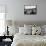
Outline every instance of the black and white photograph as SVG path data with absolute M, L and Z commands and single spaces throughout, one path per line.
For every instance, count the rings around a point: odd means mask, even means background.
M 28 6 L 24 5 L 24 14 L 27 15 L 33 15 L 37 14 L 37 6 Z

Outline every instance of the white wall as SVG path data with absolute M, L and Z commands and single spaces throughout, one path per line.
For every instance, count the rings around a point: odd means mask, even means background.
M 7 4 L 7 9 L 8 13 L 6 17 L 6 18 L 10 20 L 23 21 L 46 21 L 46 0 L 36 0 L 38 1 L 37 4 L 37 15 L 27 15 L 29 16 L 24 15 L 24 5 L 32 5 L 36 5 L 36 4 L 35 0 L 0 0 L 0 4 Z M 34 4 L 33 3 L 34 1 Z
M 27 21 L 28 20 L 35 21 L 46 21 L 46 9 L 45 11 L 46 8 L 45 3 L 46 5 L 46 0 L 25 0 L 24 3 L 26 5 L 37 5 L 37 15 L 34 15 L 26 16 Z M 35 1 L 36 1 L 36 2 L 35 3 Z M 27 19 L 28 18 L 30 19 Z

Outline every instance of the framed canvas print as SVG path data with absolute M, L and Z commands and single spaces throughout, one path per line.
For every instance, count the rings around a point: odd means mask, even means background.
M 24 14 L 27 15 L 32 15 L 37 14 L 37 6 L 30 6 L 24 5 Z

